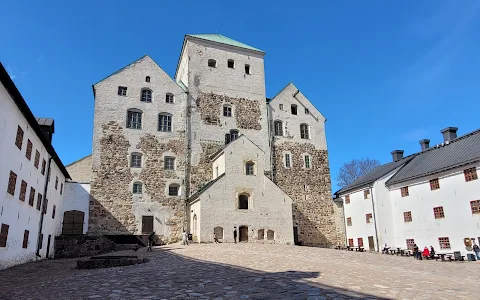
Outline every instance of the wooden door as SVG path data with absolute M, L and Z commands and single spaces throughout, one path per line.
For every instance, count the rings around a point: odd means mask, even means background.
M 149 234 L 153 232 L 153 216 L 142 216 L 142 234 Z
M 76 235 L 80 235 L 83 234 L 84 216 L 84 212 L 78 211 L 66 211 L 64 214 L 62 232 L 62 234 Z
M 374 238 L 373 236 L 369 236 L 368 239 L 369 246 L 369 250 L 373 250 L 371 251 L 375 250 L 374 242 Z
M 248 227 L 246 226 L 240 226 L 239 229 L 239 241 L 242 242 L 248 242 Z

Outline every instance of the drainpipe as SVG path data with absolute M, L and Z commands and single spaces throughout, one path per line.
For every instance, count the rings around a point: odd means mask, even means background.
M 185 159 L 185 192 L 184 211 L 184 215 L 183 226 L 184 230 L 188 233 L 187 222 L 187 211 L 188 213 L 187 206 L 188 208 L 187 200 L 190 194 L 190 177 L 191 155 L 191 130 L 190 126 L 191 122 L 190 121 L 191 115 L 189 97 L 189 93 L 187 90 L 184 94 L 186 98 L 186 107 L 185 130 L 185 136 L 187 144 L 186 148 Z
M 375 207 L 374 202 L 373 189 L 371 186 L 370 191 L 370 193 L 372 202 L 372 206 L 374 225 L 376 238 L 377 246 L 377 252 L 380 252 L 380 248 L 378 236 L 378 232 L 376 220 Z
M 37 247 L 36 256 L 41 258 L 40 251 L 40 246 L 42 243 L 42 235 L 43 223 L 44 215 L 45 205 L 47 198 L 47 192 L 49 181 L 51 169 L 51 160 L 54 158 L 49 156 L 47 168 L 47 173 L 45 181 L 44 190 L 44 196 L 42 205 L 40 211 L 39 232 L 38 230 Z

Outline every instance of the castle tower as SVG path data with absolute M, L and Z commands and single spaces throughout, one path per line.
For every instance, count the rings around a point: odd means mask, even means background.
M 193 194 L 207 182 L 211 179 L 211 155 L 242 134 L 246 135 L 249 139 L 266 153 L 265 160 L 269 170 L 270 164 L 267 111 L 265 92 L 264 59 L 265 52 L 223 36 L 216 34 L 200 34 L 198 35 L 186 35 L 184 41 L 175 79 L 181 85 L 185 85 L 188 90 L 188 105 L 190 117 L 187 126 L 187 134 L 189 142 L 191 170 L 187 175 L 187 181 L 189 194 Z

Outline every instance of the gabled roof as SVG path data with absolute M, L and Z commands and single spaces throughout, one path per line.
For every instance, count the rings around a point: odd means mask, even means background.
M 190 202 L 196 199 L 205 191 L 210 187 L 216 182 L 225 176 L 226 173 L 224 173 L 222 174 L 216 178 L 208 182 L 196 192 L 187 199 L 187 202 Z
M 128 64 L 120 69 L 109 75 L 100 80 L 92 85 L 92 87 L 103 81 L 112 76 L 119 73 L 133 64 L 134 64 L 147 57 L 150 57 L 147 55 L 143 55 L 143 56 Z
M 247 137 L 245 135 L 241 134 L 238 138 L 232 141 L 226 145 L 222 148 L 210 155 L 211 160 L 212 159 L 215 159 L 217 156 L 223 152 L 229 147 L 233 144 L 240 140 L 240 139 L 244 138 L 250 142 L 254 145 L 261 151 L 264 153 L 265 153 L 261 148 Z
M 186 36 L 192 37 L 196 38 L 210 41 L 218 43 L 237 47 L 246 49 L 260 52 L 265 53 L 265 52 L 259 49 L 253 47 L 249 45 L 243 43 L 224 36 L 219 34 L 187 34 Z
M 7 91 L 19 109 L 44 146 L 55 162 L 66 179 L 71 179 L 69 174 L 65 167 L 58 156 L 55 150 L 51 144 L 42 130 L 39 124 L 25 101 L 8 74 L 2 63 L 0 63 L 0 81 Z
M 449 142 L 446 142 L 436 146 L 433 146 L 421 152 L 417 155 L 386 182 L 387 186 L 426 176 L 435 174 L 480 161 L 480 129 L 457 138 Z
M 374 182 L 396 169 L 406 164 L 413 159 L 415 155 L 411 155 L 395 162 L 391 162 L 377 167 L 365 175 L 360 177 L 351 184 L 341 189 L 334 194 L 337 195 L 344 194 L 351 191 L 365 187 L 371 186 Z

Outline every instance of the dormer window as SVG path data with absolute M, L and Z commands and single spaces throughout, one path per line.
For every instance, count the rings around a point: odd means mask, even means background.
M 251 74 L 250 71 L 250 65 L 246 64 L 245 65 L 245 73 L 247 74 Z
M 291 106 L 291 112 L 293 115 L 297 115 L 297 109 L 298 109 L 297 105 L 293 104 Z
M 225 134 L 225 143 L 226 145 L 235 140 L 238 138 L 239 134 L 238 130 L 230 130 L 230 133 Z
M 227 63 L 228 68 L 235 68 L 235 65 L 234 60 L 230 59 L 229 59 Z
M 146 76 L 146 80 L 145 78 L 146 82 L 150 82 L 150 76 Z
M 208 62 L 208 66 L 211 67 L 216 68 L 217 65 L 215 60 L 213 59 L 209 59 Z

